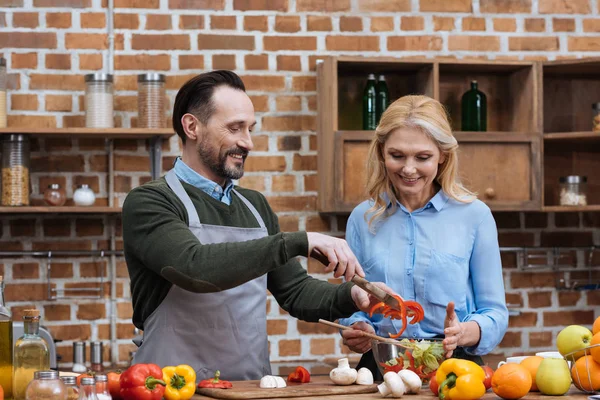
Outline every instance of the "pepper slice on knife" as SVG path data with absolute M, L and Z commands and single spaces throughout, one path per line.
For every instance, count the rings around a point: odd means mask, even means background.
M 287 380 L 289 382 L 302 383 L 306 383 L 310 382 L 310 373 L 303 367 L 301 366 L 297 366 L 299 367 L 296 367 L 295 371 L 289 374 Z
M 391 307 L 383 302 L 380 302 L 374 305 L 369 311 L 369 316 L 373 316 L 374 313 L 382 314 L 384 317 L 394 319 L 400 319 L 402 322 L 402 327 L 397 334 L 388 334 L 392 338 L 399 338 L 406 328 L 408 322 L 407 321 L 408 317 L 411 317 L 410 324 L 414 324 L 423 320 L 424 316 L 424 311 L 422 307 L 418 302 L 412 301 L 405 301 L 400 296 L 392 295 L 393 298 L 397 300 L 400 306 L 400 310 Z
M 215 373 L 214 378 L 211 378 L 200 381 L 198 385 L 199 388 L 213 388 L 228 389 L 233 387 L 232 383 L 228 381 L 219 379 L 220 377 L 220 372 L 218 369 Z

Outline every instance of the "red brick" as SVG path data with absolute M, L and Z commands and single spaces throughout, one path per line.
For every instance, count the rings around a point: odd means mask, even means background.
M 277 71 L 301 71 L 301 61 L 300 56 L 293 56 L 277 55 Z
M 70 325 L 64 324 L 59 325 L 54 325 L 48 327 L 51 333 L 52 337 L 58 339 L 66 341 L 71 340 L 87 340 L 91 339 L 91 325 L 89 324 Z
M 287 320 L 282 319 L 278 320 L 273 320 L 269 319 L 268 321 L 267 319 L 267 333 L 269 336 L 272 335 L 283 335 L 287 333 Z
M 509 307 L 522 307 L 523 305 L 523 299 L 520 293 L 505 293 L 505 300 L 508 308 Z
M 37 283 L 17 284 L 13 284 L 7 283 L 5 287 L 5 298 L 10 300 L 14 302 L 25 301 L 42 301 L 47 300 L 47 283 Z
M 559 307 L 573 306 L 577 305 L 578 302 L 581 298 L 581 292 L 575 291 L 559 291 L 558 294 Z
M 555 213 L 554 217 L 555 221 L 555 227 L 579 227 L 580 219 L 578 213 Z
M 585 247 L 593 245 L 593 237 L 591 231 L 566 231 L 562 232 L 558 231 L 550 232 L 545 231 L 541 233 L 541 246 L 548 247 Z
M 281 196 L 277 197 L 273 196 L 268 198 L 269 203 L 275 212 L 300 211 L 316 211 L 316 196 Z
M 131 302 L 121 302 L 117 303 L 117 314 L 118 318 L 123 319 L 129 319 L 131 318 L 133 314 L 133 310 Z
M 486 27 L 486 25 L 485 18 L 466 17 L 462 19 L 462 30 L 465 31 L 485 31 Z
M 372 32 L 388 32 L 394 30 L 394 19 L 391 17 L 371 17 L 371 22 L 370 26 Z
M 583 28 L 584 32 L 600 32 L 600 19 L 587 19 L 583 20 Z M 573 29 L 574 27 L 574 20 L 570 20 L 572 21 Z
M 411 0 L 358 0 L 358 7 L 359 11 L 364 12 L 399 12 L 418 11 L 416 10 L 412 10 L 411 5 Z
M 345 36 L 331 35 L 326 37 L 326 49 L 332 51 L 380 51 L 379 42 L 379 37 L 375 36 Z M 393 38 L 389 38 L 391 41 Z
M 310 339 L 310 354 L 315 355 L 323 355 L 330 354 L 334 353 L 335 343 L 334 339 Z
M 191 69 L 198 70 L 204 68 L 204 55 L 179 55 L 179 70 Z
M 326 0 L 296 0 L 296 10 L 302 12 L 306 11 L 327 12 L 333 12 L 350 11 L 351 7 L 350 0 L 338 0 L 334 1 Z
M 146 21 L 145 30 L 169 30 L 172 28 L 171 15 L 148 14 L 146 17 Z M 189 43 L 189 37 L 188 40 Z
M 102 69 L 103 63 L 103 59 L 101 54 L 79 54 L 79 68 L 83 70 L 98 70 Z
M 568 51 L 600 51 L 600 38 L 594 37 L 568 37 Z
M 450 51 L 464 50 L 469 51 L 500 51 L 500 38 L 497 36 L 487 36 L 478 35 L 474 36 L 449 36 L 448 47 Z
M 537 288 L 542 287 L 551 288 L 555 286 L 556 282 L 556 277 L 554 272 L 512 272 L 510 277 L 511 285 L 511 289 L 528 288 Z
M 410 16 L 402 16 L 400 23 L 400 28 L 405 31 L 416 31 L 424 29 L 424 18 L 419 16 L 414 17 Z
M 522 232 L 500 232 L 498 237 L 499 241 L 501 247 L 522 246 L 533 246 L 535 242 L 535 238 L 532 232 Z
M 255 38 L 252 36 L 230 35 L 221 35 L 199 34 L 198 37 L 198 49 L 201 50 L 213 49 L 218 50 L 255 50 Z
M 306 231 L 315 232 L 327 232 L 331 230 L 331 219 L 329 216 L 319 215 L 311 216 L 307 217 L 306 222 Z
M 514 332 L 508 331 L 510 332 L 506 332 L 500 344 L 499 343 L 499 347 L 504 348 L 521 347 L 522 345 L 522 334 L 519 330 L 519 332 Z
M 319 15 L 307 15 L 307 31 L 332 31 L 332 24 L 331 17 L 327 16 Z
M 304 155 L 294 154 L 293 163 L 293 169 L 296 171 L 316 171 L 317 167 L 317 157 L 310 155 Z
M 169 9 L 178 9 L 211 10 L 223 10 L 225 5 L 225 0 L 169 0 Z
M 40 275 L 39 268 L 39 263 L 14 263 L 12 267 L 13 279 L 38 279 Z
M 419 51 L 442 50 L 442 37 L 438 36 L 419 35 L 417 36 L 392 36 L 388 37 L 387 48 L 391 51 Z
M 296 177 L 292 175 L 276 175 L 272 177 L 272 192 L 294 192 L 296 189 Z
M 98 28 L 98 29 L 106 27 L 106 17 L 105 13 L 82 13 L 80 16 L 80 25 L 82 29 L 94 28 Z
M 236 16 L 228 15 L 220 15 L 216 16 L 214 15 L 210 17 L 210 26 L 211 30 L 235 30 L 237 27 Z
M 356 32 L 364 30 L 363 29 L 362 17 L 357 17 L 341 16 L 339 21 L 340 31 L 345 32 L 345 31 L 352 32 Z
M 277 15 L 275 21 L 275 31 L 280 32 L 292 33 L 300 31 L 301 27 L 300 26 L 300 17 L 292 15 Z
M 218 55 L 213 55 L 212 60 L 212 68 L 217 69 L 236 70 L 236 55 L 220 54 L 216 54 Z
M 262 95 L 258 95 L 256 96 L 249 96 L 254 106 L 255 112 L 264 112 L 269 111 L 269 100 L 268 96 Z M 268 150 L 268 137 L 264 136 L 254 136 L 253 141 L 255 146 L 255 150 L 259 151 Z M 259 140 L 264 143 L 264 149 L 259 150 L 258 146 Z
M 575 20 L 568 18 L 553 18 L 552 23 L 554 32 L 575 32 Z M 583 20 L 583 24 L 584 32 L 586 31 L 586 22 L 589 20 Z
M 27 48 L 31 49 L 35 48 L 46 49 L 55 49 L 57 46 L 57 41 L 56 34 L 52 32 L 0 32 L 0 48 Z
M 419 10 L 422 12 L 457 12 L 472 13 L 472 0 L 454 0 L 450 1 L 446 0 L 419 0 Z
M 71 13 L 50 12 L 46 14 L 46 26 L 49 28 L 71 28 Z
M 532 8 L 531 4 L 531 0 L 480 0 L 480 9 L 481 13 L 531 13 Z
M 11 68 L 16 69 L 33 69 L 37 68 L 37 53 L 13 53 L 11 61 Z
M 130 172 L 139 171 L 147 171 L 149 162 L 147 158 L 143 156 L 125 155 L 115 155 L 115 170 L 122 171 L 132 171 Z
M 525 228 L 546 228 L 548 219 L 548 213 L 542 212 L 528 212 L 524 213 L 525 219 Z
M 494 18 L 493 21 L 493 25 L 494 31 L 503 32 L 515 32 L 516 30 L 516 20 L 513 18 Z
M 102 236 L 104 233 L 104 224 L 102 220 L 84 219 L 76 219 L 75 230 L 77 237 L 89 236 Z
M 114 17 L 114 24 L 116 29 L 139 29 L 139 15 L 132 13 L 117 13 Z
M 549 331 L 544 332 L 529 332 L 529 343 L 531 347 L 544 347 L 548 348 L 552 346 L 553 333 Z
M 80 304 L 77 311 L 76 315 L 78 319 L 83 320 L 93 320 L 106 318 L 106 308 L 104 304 Z
M 24 0 L 0 0 L 0 6 L 5 7 L 23 7 L 24 5 Z
M 311 92 L 316 91 L 316 78 L 313 76 L 296 76 L 292 78 L 292 91 Z
M 544 326 L 556 326 L 579 325 L 590 325 L 594 319 L 594 310 L 570 310 L 568 311 L 544 312 L 543 315 Z
M 296 216 L 283 216 L 279 218 L 280 231 L 285 232 L 297 232 L 298 230 L 298 217 Z
M 55 116 L 26 115 L 8 115 L 7 120 L 7 125 L 10 126 L 20 127 L 37 128 L 56 128 L 56 120 Z
M 285 81 L 284 77 L 280 76 L 258 75 L 246 75 L 241 77 L 248 91 L 263 91 L 267 92 L 276 91 L 280 91 L 284 90 L 285 86 Z M 264 127 L 264 118 L 263 120 L 263 129 Z
M 276 99 L 276 111 L 300 111 L 302 107 L 302 100 L 300 96 L 277 96 Z M 290 142 L 290 139 L 293 139 L 295 145 L 297 144 L 294 149 L 288 149 L 290 148 L 282 149 L 280 145 L 277 147 L 281 150 L 299 150 L 301 145 L 300 137 L 296 136 L 282 136 L 278 138 L 278 143 L 283 143 L 284 145 Z
M 259 191 L 264 191 L 266 187 L 265 185 L 264 178 L 263 176 L 252 176 L 244 175 L 244 176 L 240 181 L 240 185 L 243 187 Z
M 102 34 L 82 33 L 84 34 L 74 33 L 65 33 L 65 47 L 68 49 L 94 49 L 103 50 L 108 48 L 107 35 L 103 33 Z
M 299 356 L 301 353 L 301 341 L 297 339 L 293 340 L 280 340 L 278 346 L 279 344 L 279 356 L 283 357 L 290 356 Z
M 14 93 L 16 94 L 11 94 L 11 110 L 25 110 L 34 111 L 38 109 L 38 102 L 37 95 L 33 94 L 18 94 Z
M 45 61 L 45 65 L 47 69 L 52 69 L 71 70 L 71 54 L 46 54 Z
M 272 171 L 283 172 L 286 167 L 286 162 L 284 156 L 252 156 L 247 159 L 245 165 L 245 171 L 249 172 L 258 171 Z
M 245 55 L 244 60 L 245 65 L 245 69 L 250 70 L 268 70 L 268 55 Z
M 265 131 L 298 131 L 315 130 L 315 116 L 264 116 L 262 122 L 262 129 Z
M 166 71 L 170 70 L 170 55 L 164 54 L 156 55 L 141 54 L 137 55 L 119 55 L 115 56 L 115 70 L 153 70 Z
M 67 237 L 71 236 L 71 227 L 69 221 L 64 219 L 43 219 L 43 232 L 44 236 L 49 237 Z
M 138 35 L 138 34 L 132 35 L 131 44 L 132 49 L 137 50 L 190 50 L 190 44 L 189 35 L 149 34 Z
M 34 7 L 55 7 L 76 8 L 87 8 L 91 7 L 91 0 L 34 0 Z
M 263 38 L 264 50 L 269 51 L 292 50 L 316 50 L 316 37 L 312 36 L 266 36 Z
M 498 229 L 517 229 L 521 228 L 520 219 L 520 212 L 494 212 L 493 215 L 495 221 Z
M 517 316 L 513 316 L 509 317 L 509 328 L 524 327 L 532 327 L 537 325 L 538 314 L 534 312 L 523 312 Z
M 596 290 L 594 291 L 588 291 L 587 296 L 587 304 L 596 306 L 600 305 L 600 290 Z
M 13 27 L 20 28 L 35 28 L 39 26 L 39 14 L 32 12 L 14 12 L 13 15 Z
M 543 292 L 532 292 L 528 293 L 528 303 L 530 308 L 537 308 L 550 307 L 552 304 L 552 292 L 548 291 Z
M 587 0 L 571 0 L 567 1 L 561 0 L 539 0 L 539 4 L 538 7 L 539 13 L 543 14 L 547 13 L 552 14 L 587 14 L 591 13 L 590 2 Z
M 50 305 L 44 305 L 44 320 L 49 321 L 67 321 L 71 319 L 70 313 L 71 309 L 70 305 L 66 304 L 54 304 Z
M 288 0 L 234 0 L 233 6 L 234 10 L 249 11 L 256 10 L 279 11 L 283 12 L 288 11 Z
M 141 8 L 154 9 L 158 9 L 160 5 L 160 0 L 114 0 L 114 8 Z M 169 4 L 169 8 L 177 8 L 170 4 L 175 0 L 170 0 Z
M 525 21 L 524 27 L 526 32 L 544 32 L 546 28 L 545 25 L 545 20 L 542 18 L 526 18 Z
M 260 31 L 264 32 L 268 31 L 268 16 L 244 16 L 244 31 Z
M 338 332 L 337 329 L 326 325 L 298 320 L 297 323 L 297 330 L 301 335 L 320 334 L 333 334 Z M 321 270 L 323 267 L 321 264 Z

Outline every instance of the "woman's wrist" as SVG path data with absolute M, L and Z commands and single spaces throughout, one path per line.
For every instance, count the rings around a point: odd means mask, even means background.
M 461 324 L 464 332 L 458 345 L 464 347 L 473 347 L 478 345 L 481 337 L 481 330 L 479 324 L 475 321 L 469 321 L 463 322 Z

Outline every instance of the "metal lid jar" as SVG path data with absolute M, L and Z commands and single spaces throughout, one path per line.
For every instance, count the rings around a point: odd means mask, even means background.
M 138 127 L 143 128 L 165 128 L 165 75 L 157 73 L 146 73 L 138 75 Z
M 580 176 L 572 175 L 570 176 L 560 177 L 559 182 L 560 186 L 559 191 L 559 204 L 563 206 L 587 206 L 587 176 Z
M 93 128 L 110 128 L 114 127 L 113 103 L 113 75 L 104 73 L 94 73 L 85 75 L 86 88 L 85 97 L 86 121 L 86 127 Z
M 30 148 L 28 135 L 20 134 L 9 134 L 2 137 L 2 205 L 7 206 L 24 206 L 29 205 L 30 186 L 29 177 L 30 153 Z
M 0 128 L 3 128 L 7 126 L 7 80 L 6 61 L 4 58 L 0 58 Z
M 58 371 L 50 370 L 45 370 L 43 371 L 38 371 L 34 372 L 34 378 L 27 387 L 26 392 L 26 400 L 67 400 L 67 389 L 63 382 L 59 379 L 59 375 Z

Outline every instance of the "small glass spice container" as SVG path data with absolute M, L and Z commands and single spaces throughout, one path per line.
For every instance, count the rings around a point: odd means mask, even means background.
M 156 73 L 147 73 L 138 75 L 138 127 L 143 128 L 164 128 L 166 124 L 165 115 L 165 75 Z
M 95 377 L 96 395 L 99 400 L 111 400 L 112 398 L 109 391 L 108 386 L 108 379 L 107 375 L 101 374 L 97 374 Z
M 29 143 L 29 139 L 27 135 L 19 134 L 4 135 L 2 142 L 2 206 L 25 206 L 29 205 L 30 186 L 29 179 L 29 164 L 30 158 Z
M 593 113 L 593 123 L 592 121 L 593 128 L 592 128 L 594 132 L 600 132 L 600 103 L 595 103 L 592 105 Z
M 6 101 L 7 97 L 7 80 L 6 61 L 4 58 L 0 58 L 0 128 L 3 128 L 7 126 L 7 105 Z
M 102 352 L 103 350 L 103 346 L 102 342 L 98 341 L 92 341 L 91 344 L 91 350 L 90 354 L 91 362 L 91 370 L 95 372 L 103 372 L 103 356 Z
M 587 176 L 573 176 L 560 177 L 559 180 L 560 185 L 559 192 L 559 204 L 563 206 L 587 206 Z
M 76 377 L 74 376 L 65 376 L 60 378 L 63 382 L 66 388 L 67 392 L 67 399 L 65 400 L 78 400 L 79 396 L 79 389 L 77 385 Z
M 98 400 L 96 393 L 96 388 L 95 379 L 91 377 L 85 377 L 80 380 L 79 400 Z
M 63 382 L 59 379 L 59 375 L 58 371 L 51 370 L 35 371 L 34 374 L 34 378 L 27 387 L 25 396 L 26 400 L 67 400 L 67 389 Z
M 95 73 L 85 75 L 86 88 L 85 97 L 86 119 L 86 127 L 93 128 L 110 128 L 114 127 L 113 105 L 113 77 L 111 74 L 99 73 Z
M 53 206 L 63 206 L 66 201 L 66 193 L 64 189 L 58 183 L 54 183 L 49 185 L 47 189 L 44 192 L 44 200 L 48 205 Z
M 78 186 L 73 195 L 73 199 L 74 203 L 78 206 L 92 206 L 95 202 L 95 194 L 93 190 L 87 184 L 83 184 Z

